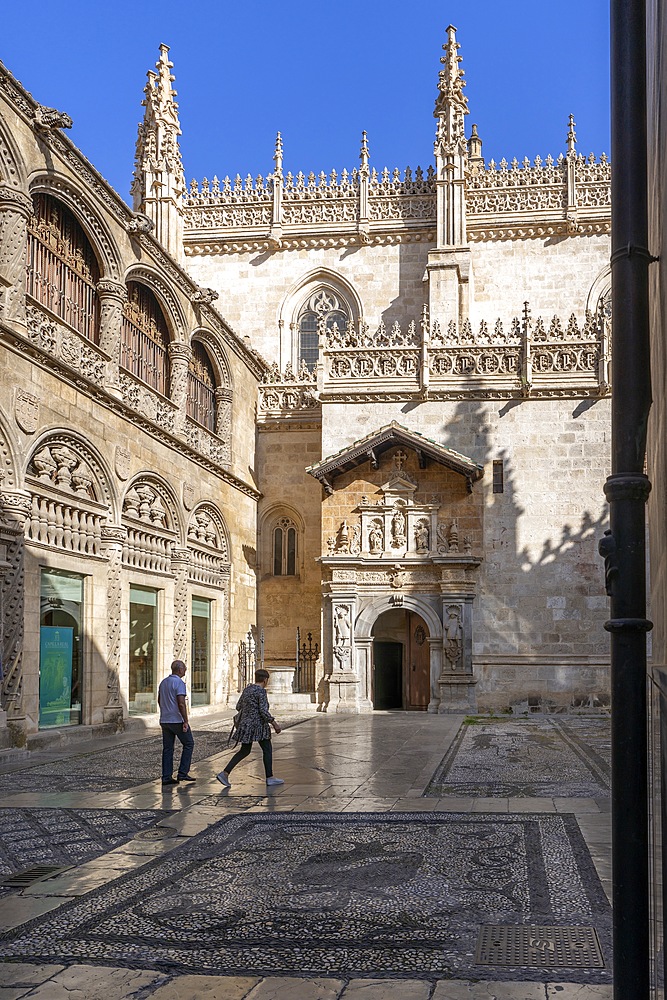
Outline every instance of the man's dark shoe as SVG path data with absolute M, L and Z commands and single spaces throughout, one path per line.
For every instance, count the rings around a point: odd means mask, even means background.
M 188 774 L 188 775 L 181 776 L 179 775 L 177 780 L 179 783 L 182 782 L 193 782 L 197 780 L 194 776 Z
M 163 779 L 162 781 L 162 785 L 164 786 L 168 786 L 177 784 L 177 780 L 172 777 L 173 778 Z

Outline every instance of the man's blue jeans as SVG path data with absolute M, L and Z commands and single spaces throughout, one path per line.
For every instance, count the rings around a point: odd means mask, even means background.
M 162 759 L 162 781 L 169 780 L 173 774 L 175 738 L 178 738 L 182 745 L 182 749 L 178 772 L 178 777 L 183 778 L 189 773 L 194 747 L 194 739 L 190 725 L 185 733 L 183 731 L 183 723 L 161 723 L 163 740 Z

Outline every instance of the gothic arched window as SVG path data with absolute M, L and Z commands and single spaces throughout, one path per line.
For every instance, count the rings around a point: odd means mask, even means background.
M 47 194 L 39 193 L 33 197 L 34 213 L 28 223 L 28 251 L 26 285 L 27 293 L 84 337 L 96 343 L 99 339 L 99 301 L 96 289 L 100 274 L 96 256 L 82 228 L 72 213 L 61 203 Z
M 165 396 L 168 392 L 168 355 L 169 333 L 161 308 L 153 292 L 147 287 L 137 282 L 130 281 L 127 286 L 128 298 L 123 308 L 121 352 L 121 366 L 141 380 Z
M 205 348 L 199 341 L 194 341 L 192 345 L 192 355 L 188 367 L 188 380 L 186 408 L 188 416 L 212 432 L 216 430 L 216 399 L 215 392 L 216 388 L 215 371 Z
M 293 521 L 286 517 L 281 517 L 277 522 L 273 531 L 273 576 L 296 576 L 297 538 L 297 530 Z
M 313 370 L 318 360 L 319 355 L 318 346 L 318 333 L 321 320 L 327 330 L 331 330 L 335 325 L 339 331 L 346 330 L 350 319 L 349 312 L 346 304 L 331 289 L 318 289 L 303 305 L 298 318 L 298 362 L 304 359 L 309 369 Z

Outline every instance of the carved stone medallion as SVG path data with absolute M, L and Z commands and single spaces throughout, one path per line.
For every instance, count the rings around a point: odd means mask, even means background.
M 130 474 L 131 454 L 129 450 L 117 444 L 115 452 L 115 460 L 114 462 L 116 474 L 121 481 L 127 480 Z
M 39 402 L 38 397 L 22 389 L 18 389 L 15 398 L 15 416 L 18 426 L 25 432 L 31 434 L 35 432 L 37 428 L 39 419 Z

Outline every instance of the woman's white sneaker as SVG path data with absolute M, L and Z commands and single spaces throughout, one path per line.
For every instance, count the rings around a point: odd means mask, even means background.
M 271 786 L 280 785 L 284 784 L 284 780 L 276 777 L 271 777 L 266 779 L 267 786 Z
M 215 776 L 219 782 L 226 787 L 231 787 L 231 783 L 228 777 L 225 772 L 221 772 Z

